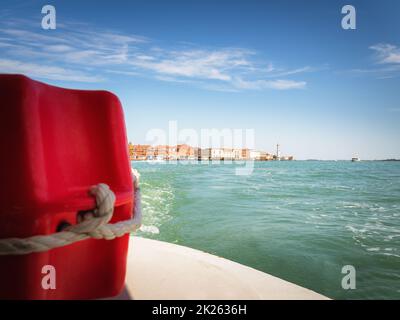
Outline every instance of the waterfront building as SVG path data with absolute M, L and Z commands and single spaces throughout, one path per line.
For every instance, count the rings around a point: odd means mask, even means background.
M 193 155 L 193 159 L 197 160 L 201 160 L 201 151 L 202 149 L 198 147 L 194 147 L 193 150 L 194 154 Z
M 262 151 L 260 151 L 260 156 L 258 160 L 265 161 L 273 160 L 274 157 L 272 157 L 274 156 L 266 152 Z
M 252 160 L 260 160 L 261 156 L 261 152 L 259 151 L 254 150 L 250 150 L 250 154 L 249 152 L 250 158 Z
M 197 159 L 198 155 L 196 154 L 197 148 L 192 147 L 186 144 L 181 144 L 176 146 L 176 155 L 177 159 L 182 160 L 190 160 Z
M 222 148 L 209 148 L 210 159 L 213 160 L 219 160 L 223 159 L 224 152 Z
M 154 147 L 154 158 L 158 160 L 176 160 L 177 158 L 177 154 L 176 150 L 177 150 L 176 146 L 162 145 L 158 145 Z
M 128 150 L 129 158 L 130 160 L 134 160 L 133 157 L 133 150 L 134 146 L 130 141 L 128 144 Z
M 279 160 L 285 161 L 289 161 L 293 160 L 293 156 L 283 156 L 279 158 L 281 159 Z
M 238 160 L 243 159 L 242 154 L 242 149 L 232 149 L 233 157 L 234 160 Z
M 129 143 L 129 156 L 131 160 L 145 160 L 148 158 L 149 148 L 150 150 L 150 145 L 134 145 L 131 143 Z
M 240 158 L 243 159 L 247 160 L 250 159 L 250 149 L 244 148 L 246 149 L 241 149 L 241 154 Z
M 229 148 L 222 148 L 222 159 L 225 160 L 233 160 L 234 158 L 234 154 L 233 149 Z
M 211 158 L 211 148 L 199 148 L 199 160 L 210 160 Z

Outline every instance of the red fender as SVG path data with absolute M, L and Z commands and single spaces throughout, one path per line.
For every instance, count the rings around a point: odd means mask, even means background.
M 109 185 L 116 196 L 114 215 L 111 223 L 131 218 L 134 206 L 132 181 L 123 111 L 119 99 L 109 92 L 64 89 L 38 82 L 21 75 L 0 75 L 0 238 L 18 237 L 22 238 L 42 234 L 53 234 L 63 224 L 76 224 L 79 212 L 95 208 L 95 200 L 88 193 L 89 187 L 101 182 Z M 0 299 L 89 299 L 115 296 L 120 292 L 124 284 L 129 234 L 110 241 L 89 239 L 45 252 L 16 256 L 0 256 Z M 56 289 L 42 288 L 43 273 L 42 268 L 47 265 L 54 266 L 56 273 Z

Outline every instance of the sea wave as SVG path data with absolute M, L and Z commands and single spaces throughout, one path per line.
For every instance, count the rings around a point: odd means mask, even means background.
M 155 226 L 149 225 L 151 226 L 142 225 L 139 230 L 145 233 L 155 234 L 159 234 L 160 233 L 159 228 L 158 228 Z

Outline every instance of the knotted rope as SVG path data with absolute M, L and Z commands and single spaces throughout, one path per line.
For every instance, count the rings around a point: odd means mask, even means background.
M 108 223 L 111 219 L 113 215 L 115 200 L 115 195 L 106 184 L 101 183 L 90 188 L 90 194 L 96 198 L 96 207 L 92 212 L 88 212 L 82 217 L 78 217 L 78 223 L 67 227 L 60 232 L 48 235 L 39 235 L 26 238 L 14 238 L 0 239 L 0 255 L 22 255 L 37 252 L 41 252 L 64 246 L 90 238 L 99 239 L 112 240 L 125 234 L 137 230 L 141 225 L 141 202 L 139 184 L 139 180 L 140 174 L 133 168 L 132 172 L 135 194 L 135 201 L 134 218 L 129 220 L 122 221 L 112 224 Z

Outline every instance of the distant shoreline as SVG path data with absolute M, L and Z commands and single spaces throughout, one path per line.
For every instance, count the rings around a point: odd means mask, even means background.
M 146 160 L 140 159 L 130 159 L 131 162 L 251 162 L 291 162 L 295 161 L 300 162 L 340 162 L 353 162 L 350 160 L 343 160 L 345 159 L 337 160 L 331 159 L 327 160 L 319 159 L 304 159 L 282 160 L 271 160 L 249 159 L 225 159 L 227 160 L 221 159 L 169 159 L 171 160 L 165 159 L 150 159 Z M 367 159 L 365 160 L 361 160 L 358 162 L 400 162 L 400 159 Z

